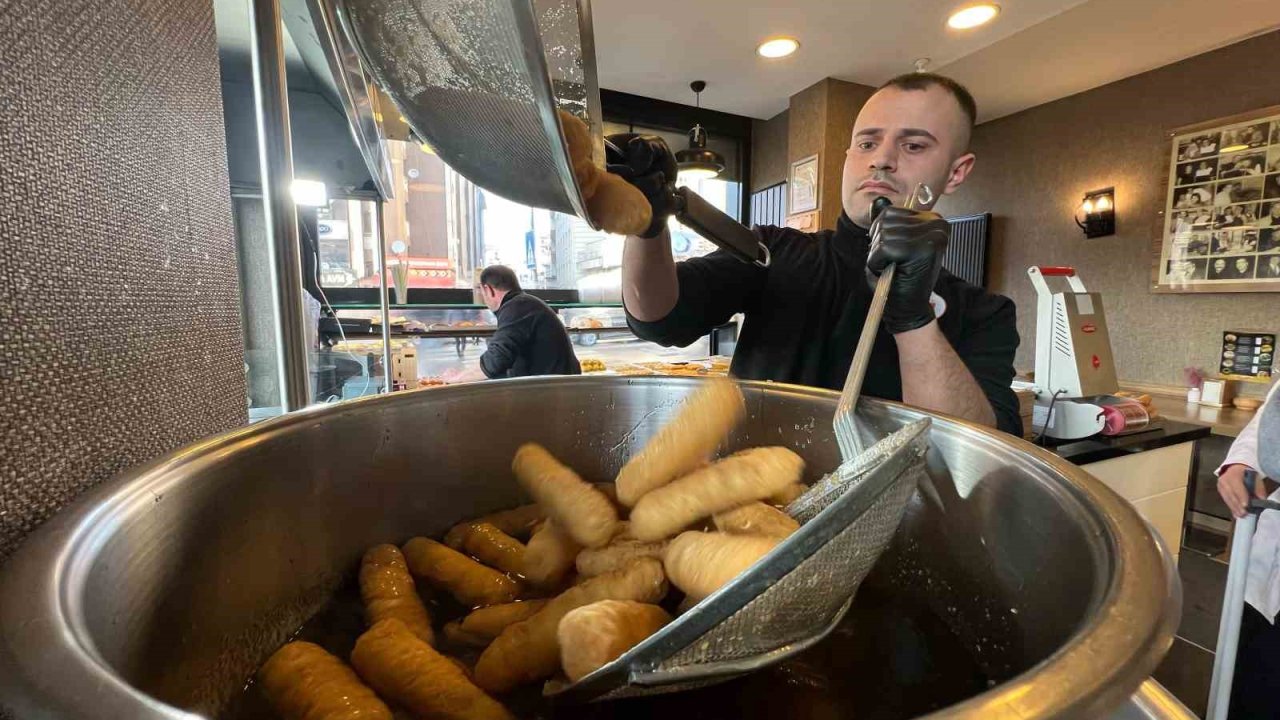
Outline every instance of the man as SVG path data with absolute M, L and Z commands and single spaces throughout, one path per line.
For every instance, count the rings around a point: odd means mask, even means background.
M 1280 227 L 1280 200 L 1267 204 L 1267 210 L 1264 211 L 1263 216 L 1257 224 L 1264 227 Z
M 1213 260 L 1213 264 L 1209 275 L 1210 279 L 1224 279 L 1226 275 L 1227 260 L 1221 258 Z
M 1021 434 L 1017 401 L 1010 387 L 1018 339 L 1013 302 L 963 282 L 940 268 L 950 225 L 928 209 L 939 196 L 957 191 L 975 163 L 967 147 L 976 113 L 973 99 L 961 85 L 938 75 L 919 73 L 891 79 L 867 101 L 856 119 L 843 173 L 843 213 L 836 230 L 811 233 L 769 226 L 755 230 L 773 258 L 768 268 L 742 263 L 723 251 L 675 264 L 667 227 L 669 200 L 658 188 L 677 171 L 669 149 L 657 138 L 624 134 L 610 138 L 622 152 L 611 152 L 609 169 L 631 180 L 654 204 L 654 222 L 642 236 L 626 238 L 623 260 L 623 298 L 631 328 L 638 336 L 666 345 L 688 345 L 740 311 L 746 316 L 731 366 L 733 376 L 841 389 L 871 301 L 875 277 L 891 261 L 898 265 L 864 383 L 863 393 L 953 415 Z M 914 211 L 902 207 L 920 182 L 934 193 Z M 871 205 L 881 195 L 894 203 L 873 219 Z
M 1245 606 L 1241 626 L 1228 716 L 1232 718 L 1275 718 L 1280 711 L 1280 696 L 1274 691 L 1280 679 L 1280 627 L 1274 623 L 1280 611 L 1280 512 L 1266 511 L 1259 516 L 1249 558 L 1245 590 Z M 1228 509 L 1238 518 L 1244 516 L 1250 495 L 1244 482 L 1245 471 L 1252 470 L 1261 476 L 1259 456 L 1259 431 L 1262 419 L 1270 406 L 1280 401 L 1277 384 L 1270 390 L 1268 399 L 1234 441 L 1223 463 L 1216 471 L 1218 478 L 1217 489 Z M 1253 487 L 1257 498 L 1267 498 L 1267 485 L 1260 476 Z M 1271 495 L 1271 500 L 1280 500 L 1280 490 Z
M 1253 277 L 1252 266 L 1252 262 L 1249 258 L 1241 257 L 1235 260 L 1234 267 L 1234 278 L 1243 279 Z
M 452 374 L 444 379 L 451 382 L 538 375 L 576 375 L 582 373 L 569 336 L 557 314 L 541 300 L 523 292 L 516 275 L 509 267 L 494 264 L 481 272 L 479 288 L 484 303 L 497 317 L 497 328 L 479 362 L 479 369 Z
M 1271 279 L 1280 278 L 1280 255 L 1273 255 L 1268 257 L 1265 264 L 1259 268 L 1258 277 L 1265 278 Z

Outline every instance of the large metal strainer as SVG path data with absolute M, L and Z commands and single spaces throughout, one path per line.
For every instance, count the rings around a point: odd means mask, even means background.
M 426 140 L 445 162 L 476 185 L 521 204 L 579 216 L 597 229 L 575 176 L 557 110 L 567 111 L 587 123 L 594 141 L 593 160 L 602 168 L 605 155 L 601 123 L 602 119 L 589 0 L 339 0 L 338 18 L 368 69 L 417 135 Z M 676 219 L 743 261 L 768 266 L 769 251 L 752 232 L 670 177 L 666 181 Z
M 575 702 L 684 690 L 729 679 L 780 661 L 818 643 L 841 622 L 860 584 L 894 535 L 907 503 L 924 474 L 930 423 L 927 418 L 900 428 L 819 481 L 786 509 L 802 526 L 755 565 L 624 655 L 571 685 L 548 684 L 548 694 L 559 700 Z

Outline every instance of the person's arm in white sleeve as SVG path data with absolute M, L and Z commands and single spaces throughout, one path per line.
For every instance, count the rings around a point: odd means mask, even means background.
M 1215 471 L 1218 476 L 1217 488 L 1220 495 L 1230 511 L 1237 517 L 1243 517 L 1247 511 L 1248 493 L 1244 484 L 1244 472 L 1251 469 L 1257 471 L 1259 463 L 1257 455 L 1258 425 L 1263 410 L 1259 409 L 1231 446 L 1223 463 Z M 1255 495 L 1259 498 L 1266 498 L 1265 485 L 1258 481 L 1255 485 Z

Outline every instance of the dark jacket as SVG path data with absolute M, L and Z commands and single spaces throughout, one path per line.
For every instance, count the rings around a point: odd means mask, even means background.
M 575 375 L 581 373 L 580 365 L 574 353 L 569 336 L 558 316 L 540 299 L 517 290 L 507 293 L 496 312 L 497 328 L 480 360 L 481 369 L 488 378 L 520 377 L 535 375 Z
M 731 365 L 731 373 L 738 378 L 771 380 L 841 390 L 873 295 L 864 270 L 870 242 L 866 231 L 842 216 L 837 230 L 811 233 L 771 226 L 755 228 L 761 240 L 770 248 L 772 263 L 768 269 L 742 263 L 722 251 L 678 263 L 679 300 L 664 319 L 646 323 L 627 315 L 635 335 L 665 345 L 687 346 L 740 311 L 746 315 Z M 943 300 L 938 325 L 989 399 L 1000 429 L 1021 436 L 1018 401 L 1011 388 L 1014 355 L 1019 342 L 1013 301 L 962 281 L 944 270 L 935 286 L 935 299 Z M 862 389 L 867 395 L 901 401 L 902 391 L 896 342 L 882 327 L 875 345 Z

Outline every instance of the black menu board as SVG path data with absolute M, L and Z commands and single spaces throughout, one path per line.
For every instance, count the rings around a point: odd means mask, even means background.
M 1275 346 L 1276 334 L 1271 332 L 1249 331 L 1225 331 L 1223 337 L 1220 358 L 1219 372 L 1223 378 L 1243 380 L 1266 381 L 1271 378 Z

